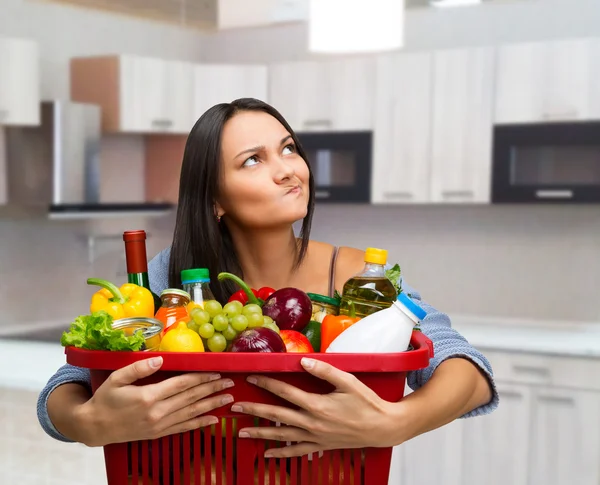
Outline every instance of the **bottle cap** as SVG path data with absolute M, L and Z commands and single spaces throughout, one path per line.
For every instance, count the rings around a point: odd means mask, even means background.
M 412 300 L 405 292 L 401 292 L 399 296 L 397 297 L 397 301 L 401 303 L 405 307 L 415 316 L 417 320 L 421 321 L 426 317 L 427 313 L 426 311 L 412 301 Z
M 385 265 L 387 261 L 387 257 L 388 253 L 387 250 L 380 249 L 376 248 L 367 248 L 365 254 L 364 261 L 367 263 Z
M 210 282 L 209 270 L 206 268 L 196 268 L 194 269 L 189 269 L 181 271 L 181 276 L 182 284 L 186 284 L 202 282 Z
M 132 230 L 130 231 L 125 231 L 123 234 L 123 240 L 126 242 L 145 241 L 147 237 L 146 232 L 143 230 Z

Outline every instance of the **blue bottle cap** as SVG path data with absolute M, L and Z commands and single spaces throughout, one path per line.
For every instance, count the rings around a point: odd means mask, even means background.
M 405 306 L 419 321 L 423 320 L 426 316 L 427 312 L 413 302 L 411 298 L 404 292 L 403 292 L 398 296 L 397 300 Z

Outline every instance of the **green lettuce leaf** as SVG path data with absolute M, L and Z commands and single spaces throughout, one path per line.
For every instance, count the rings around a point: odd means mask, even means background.
M 65 346 L 72 346 L 85 349 L 92 350 L 126 351 L 128 350 L 137 351 L 141 349 L 144 343 L 144 338 L 142 334 L 138 332 L 128 337 L 122 329 L 112 329 L 113 318 L 106 311 L 99 311 L 91 315 L 79 316 L 72 322 L 70 327 L 69 332 L 63 332 L 61 339 L 61 345 Z
M 399 295 L 402 291 L 400 278 L 401 276 L 401 269 L 399 264 L 395 264 L 392 268 L 387 269 L 385 273 L 387 278 L 393 283 L 396 290 Z

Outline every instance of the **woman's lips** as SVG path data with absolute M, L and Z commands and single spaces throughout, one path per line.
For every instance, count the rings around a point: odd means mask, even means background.
M 289 189 L 286 193 L 286 195 L 294 194 L 298 194 L 302 191 L 301 190 L 300 184 Z

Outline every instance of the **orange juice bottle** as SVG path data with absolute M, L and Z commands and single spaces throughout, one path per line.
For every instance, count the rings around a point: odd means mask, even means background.
M 161 306 L 154 317 L 164 323 L 164 332 L 170 330 L 168 329 L 181 321 L 189 322 L 190 318 L 187 307 L 191 299 L 190 294 L 180 289 L 164 289 L 161 294 Z

